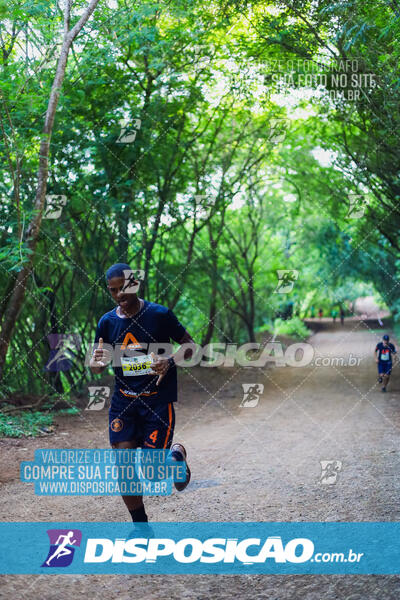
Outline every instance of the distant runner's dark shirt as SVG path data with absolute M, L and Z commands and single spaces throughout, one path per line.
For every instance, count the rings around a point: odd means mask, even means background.
M 161 305 L 144 300 L 144 304 L 141 310 L 134 316 L 125 318 L 119 317 L 115 308 L 101 317 L 96 330 L 95 343 L 102 337 L 105 344 L 115 345 L 120 344 L 126 345 L 127 349 L 119 353 L 128 357 L 133 355 L 144 356 L 148 354 L 148 345 L 159 343 L 171 344 L 171 340 L 178 343 L 182 340 L 186 330 L 171 310 Z M 150 374 L 138 375 L 126 375 L 127 371 L 123 372 L 122 366 L 113 366 L 115 377 L 114 398 L 125 399 L 129 402 L 139 395 L 147 401 L 152 400 L 171 402 L 177 401 L 177 372 L 175 366 L 171 367 L 157 388 L 156 383 L 158 376 Z M 128 369 L 132 368 L 128 365 Z
M 378 353 L 378 360 L 381 362 L 386 362 L 384 363 L 391 362 L 392 360 L 392 354 L 395 354 L 396 352 L 394 345 L 392 343 L 388 343 L 388 345 L 384 346 L 383 342 L 379 342 L 376 347 L 375 351 L 379 352 Z

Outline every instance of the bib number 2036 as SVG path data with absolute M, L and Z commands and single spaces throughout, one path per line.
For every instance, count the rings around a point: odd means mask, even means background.
M 152 366 L 152 360 L 151 356 L 147 355 L 142 357 L 125 357 L 121 358 L 123 373 L 126 376 L 144 375 L 147 374 L 152 373 L 151 364 Z

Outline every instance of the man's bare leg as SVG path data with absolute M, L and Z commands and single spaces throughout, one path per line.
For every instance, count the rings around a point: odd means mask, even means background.
M 122 498 L 125 504 L 131 515 L 133 521 L 138 522 L 148 522 L 147 516 L 145 512 L 143 500 L 143 496 L 132 496 L 130 495 L 126 496 L 122 495 Z M 117 449 L 134 449 L 138 448 L 138 444 L 133 440 L 131 441 L 125 441 L 112 444 L 112 448 Z
M 383 384 L 382 391 L 386 391 L 386 388 L 388 384 L 390 376 L 390 373 L 384 373 L 382 377 L 382 382 Z

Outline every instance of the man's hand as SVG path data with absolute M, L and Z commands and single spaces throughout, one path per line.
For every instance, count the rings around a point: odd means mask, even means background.
M 110 362 L 111 358 L 109 351 L 103 348 L 103 338 L 100 338 L 98 346 L 95 350 L 91 359 L 89 365 L 93 372 L 98 373 L 102 371 L 106 366 Z
M 159 375 L 156 383 L 157 387 L 165 376 L 171 366 L 175 365 L 179 365 L 181 361 L 190 359 L 193 355 L 194 350 L 197 345 L 186 330 L 180 342 L 181 345 L 177 352 L 168 358 L 163 358 L 159 356 L 155 356 L 154 353 L 150 353 L 153 360 L 152 367 L 153 372 Z M 183 345 L 191 344 L 194 346 L 184 348 Z
M 158 386 L 168 371 L 170 367 L 170 359 L 157 356 L 152 352 L 151 355 L 153 361 L 151 367 L 153 372 L 159 376 L 155 385 Z

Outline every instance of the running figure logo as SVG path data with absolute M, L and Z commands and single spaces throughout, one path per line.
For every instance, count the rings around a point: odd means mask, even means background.
M 95 387 L 88 387 L 89 393 L 89 401 L 87 406 L 85 410 L 103 410 L 106 401 L 110 395 L 110 388 L 106 386 L 97 386 Z
M 268 141 L 273 144 L 278 144 L 284 141 L 285 137 L 286 137 L 289 120 L 282 118 L 274 118 L 270 120 L 269 126 L 269 130 L 266 135 Z
M 61 371 L 67 371 L 71 369 L 73 365 L 73 360 L 77 358 L 77 352 L 80 348 L 81 344 L 81 338 L 79 334 L 49 334 L 47 337 L 50 347 L 50 355 L 47 363 L 45 367 L 46 371 L 54 372 Z
M 140 283 L 144 278 L 144 270 L 139 269 L 133 270 L 124 269 L 123 274 L 124 272 L 125 283 L 122 292 L 127 293 L 125 294 L 132 293 L 136 293 L 139 291 Z
M 80 546 L 82 538 L 82 532 L 79 530 L 57 529 L 46 530 L 50 541 L 50 548 L 47 557 L 41 567 L 66 567 L 71 564 L 74 556 L 75 548 Z
M 319 481 L 322 485 L 332 485 L 336 483 L 338 476 L 339 472 L 342 468 L 342 462 L 337 460 L 320 460 L 321 469 L 321 473 Z
M 366 195 L 360 194 L 349 194 L 348 198 L 349 200 L 349 207 L 347 217 L 352 219 L 359 218 L 363 217 L 365 213 L 366 209 L 369 204 L 369 199 L 364 196 Z
M 242 384 L 244 394 L 243 399 L 239 407 L 254 407 L 258 405 L 260 395 L 262 394 L 264 389 L 264 384 L 252 383 L 250 384 Z
M 133 121 L 126 119 L 121 119 L 120 122 L 120 133 L 118 138 L 116 141 L 117 144 L 130 144 L 134 142 L 137 134 L 141 126 L 141 119 L 133 119 Z
M 292 291 L 295 282 L 298 278 L 298 270 L 277 270 L 278 282 L 276 289 L 275 288 L 275 293 L 288 293 Z
M 45 211 L 42 218 L 49 219 L 57 219 L 61 216 L 63 208 L 67 202 L 67 197 L 64 195 L 45 195 L 46 202 Z

